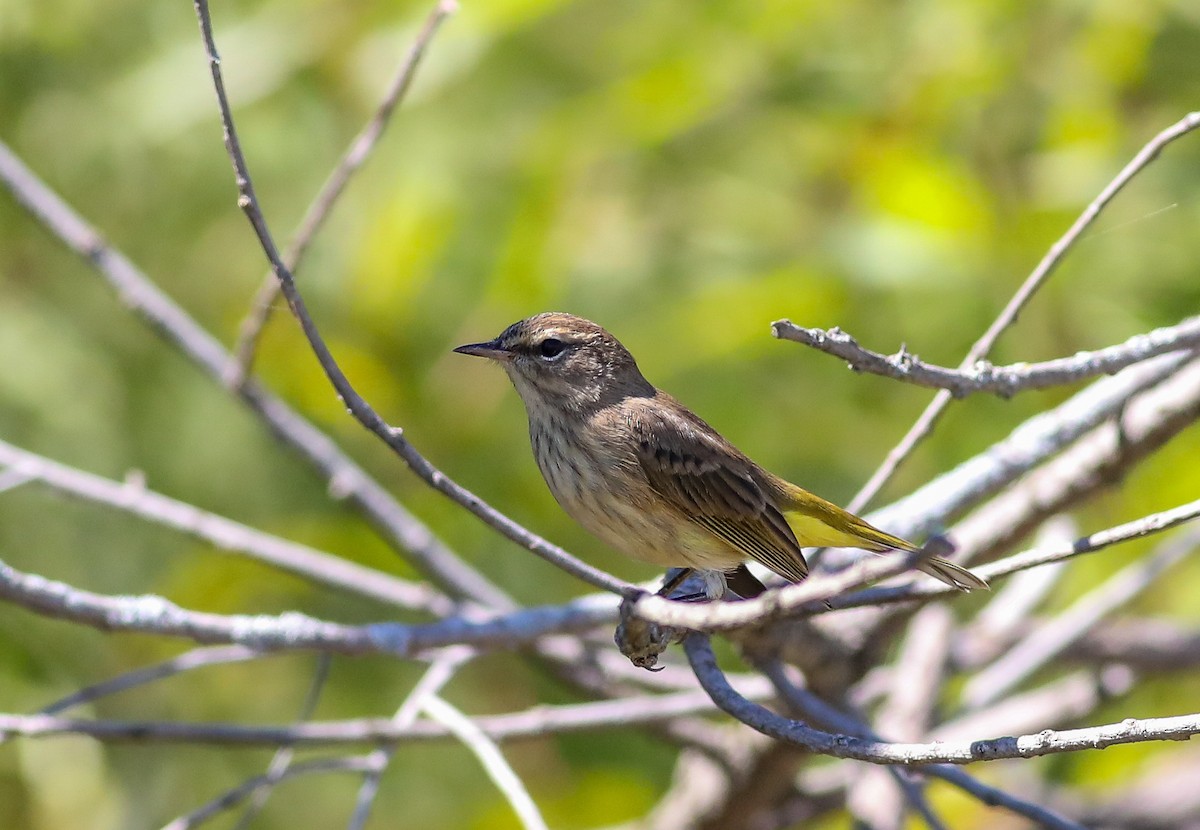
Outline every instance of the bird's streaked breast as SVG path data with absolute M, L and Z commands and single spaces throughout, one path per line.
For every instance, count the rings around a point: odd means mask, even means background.
M 589 440 L 586 436 L 599 434 L 594 430 L 584 430 L 569 418 L 536 418 L 530 410 L 530 436 L 534 456 L 551 493 L 566 512 L 592 534 L 630 557 L 665 567 L 682 566 L 723 569 L 735 567 L 745 557 L 685 517 L 663 506 L 654 495 L 632 449 L 617 442 L 604 442 L 602 438 Z

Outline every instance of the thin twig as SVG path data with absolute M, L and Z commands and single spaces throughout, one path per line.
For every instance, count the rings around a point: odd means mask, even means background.
M 1200 111 L 1191 113 L 1150 140 L 1086 208 L 1062 237 L 1056 241 L 984 334 L 975 342 L 959 366 L 966 370 L 986 357 L 1004 331 L 1015 322 L 1021 311 L 1062 260 L 1066 254 L 1114 197 L 1170 143 L 1200 127 Z M 939 391 L 913 426 L 851 501 L 849 511 L 859 513 L 874 497 L 916 447 L 933 429 L 952 397 L 948 391 Z
M 192 830 L 212 818 L 232 808 L 258 790 L 268 780 L 268 775 L 264 774 L 247 780 L 237 787 L 224 793 L 199 808 L 164 825 L 162 830 Z M 314 774 L 343 773 L 362 773 L 369 763 L 365 757 L 334 758 L 316 759 L 295 763 L 283 773 L 281 780 Z
M 924 553 L 918 552 L 865 559 L 839 573 L 813 576 L 803 582 L 768 591 L 752 599 L 737 601 L 721 601 L 699 604 L 675 601 L 644 593 L 634 600 L 624 603 L 628 613 L 658 625 L 700 631 L 715 631 L 730 630 L 753 624 L 759 624 L 799 612 L 827 608 L 834 599 L 863 584 L 897 575 L 911 569 Z
M 284 262 L 293 275 L 298 270 L 311 242 L 322 226 L 353 176 L 361 167 L 376 145 L 390 121 L 392 114 L 406 95 L 425 52 L 443 21 L 457 10 L 456 0 L 440 0 L 429 15 L 409 50 L 374 114 L 352 142 L 307 209 L 283 257 Z M 231 386 L 240 386 L 251 370 L 261 336 L 279 294 L 279 284 L 273 273 L 268 273 L 252 303 L 252 308 L 240 325 L 238 341 L 234 349 L 235 360 L 226 379 Z
M 54 715 L 99 699 L 200 668 L 261 659 L 271 654 L 239 645 L 195 648 L 176 657 L 153 665 L 143 667 L 85 687 L 42 708 L 40 714 Z
M 1096 627 L 1070 647 L 1065 655 L 1068 659 L 1102 664 L 1115 662 L 1127 665 L 1140 674 L 1150 672 L 1166 673 L 1194 670 L 1200 663 L 1200 630 L 1158 618 L 1123 618 Z M 1036 625 L 1038 620 L 1029 620 L 1030 626 Z
M 989 602 L 972 619 L 959 629 L 958 642 L 953 650 L 956 667 L 961 670 L 966 666 L 975 667 L 996 657 L 999 649 L 1007 647 L 1014 639 L 1013 632 L 1024 627 L 1044 601 L 1060 583 L 1067 570 L 1066 562 L 1056 562 L 1036 569 L 1019 572 L 1007 579 L 1001 589 L 993 592 Z M 1040 529 L 1033 544 L 1038 548 L 1069 544 L 1079 536 L 1078 525 L 1064 514 L 1050 518 Z
M 1196 550 L 1200 543 L 1200 528 L 1191 528 L 1164 542 L 1148 556 L 1125 567 L 1082 597 L 1055 618 L 1016 644 L 1004 655 L 970 679 L 964 688 L 963 699 L 968 708 L 979 708 L 997 701 L 1094 627 L 1099 620 L 1136 597 L 1147 588 L 1166 570 Z
M 1089 827 L 1107 830 L 1196 830 L 1200 825 L 1200 787 L 1195 786 L 1200 777 L 1200 748 L 1194 746 L 1171 753 L 1169 758 L 1148 758 L 1126 770 L 1109 786 L 1098 788 L 1082 781 L 1069 790 L 1063 787 L 1054 788 L 1055 801 Z
M 248 219 L 280 285 L 281 290 L 323 370 L 350 413 L 363 426 L 382 440 L 427 484 L 463 507 L 501 534 L 564 570 L 600 589 L 627 596 L 638 592 L 636 587 L 581 561 L 523 527 L 453 481 L 429 462 L 408 442 L 400 428 L 390 426 L 351 385 L 318 330 L 289 270 L 282 261 L 259 204 L 237 134 L 225 89 L 211 23 L 207 0 L 194 0 L 224 131 L 225 145 L 233 165 L 239 197 L 238 204 Z
M 47 616 L 81 623 L 103 630 L 134 631 L 187 638 L 203 643 L 235 643 L 262 650 L 320 650 L 334 653 L 414 656 L 431 649 L 462 643 L 480 648 L 511 647 L 549 634 L 580 632 L 616 620 L 615 598 L 608 594 L 591 595 L 562 605 L 528 609 L 480 621 L 455 616 L 425 624 L 382 623 L 369 626 L 345 626 L 293 613 L 278 616 L 229 616 L 186 610 L 158 596 L 116 597 L 85 591 L 69 585 L 22 572 L 0 561 L 0 597 Z M 852 587 L 911 568 L 914 555 L 871 558 L 841 573 L 770 591 L 752 600 L 694 605 L 644 594 L 629 607 L 638 616 L 660 624 L 707 631 L 728 630 L 785 616 L 815 615 L 835 609 L 930 598 L 955 593 L 955 589 L 932 580 L 847 593 Z M 1199 501 L 1100 531 L 1069 544 L 1027 551 L 977 569 L 981 576 L 990 580 L 1021 570 L 1100 550 L 1111 545 L 1165 530 L 1200 516 Z
M 951 534 L 967 561 L 992 558 L 1012 548 L 1015 543 L 1042 525 L 1046 520 L 1117 484 L 1145 459 L 1200 419 L 1200 360 L 1194 360 L 1169 379 L 1137 395 L 1111 420 L 1106 422 L 990 500 L 954 526 Z
M 174 743 L 234 746 L 324 746 L 441 741 L 453 737 L 445 727 L 424 719 L 402 727 L 389 718 L 354 719 L 339 721 L 313 721 L 283 726 L 249 726 L 219 723 L 194 723 L 76 719 L 40 714 L 0 714 L 0 733 L 9 732 L 14 736 L 38 738 L 72 734 L 86 735 L 105 742 Z M 662 695 L 638 694 L 616 699 L 566 705 L 540 705 L 521 712 L 477 717 L 474 722 L 493 740 L 504 741 L 540 738 L 550 735 L 598 730 L 640 728 L 698 714 L 712 714 L 716 709 L 710 696 L 701 689 Z M 768 700 L 775 694 L 767 680 L 757 677 L 743 679 L 738 685 L 738 694 L 748 700 Z
M 1133 364 L 1161 354 L 1200 348 L 1200 317 L 1193 317 L 1175 326 L 1161 328 L 1135 336 L 1121 344 L 1090 352 L 1080 352 L 1070 357 L 1036 363 L 1020 363 L 997 367 L 982 360 L 966 368 L 952 369 L 927 363 L 906 350 L 890 356 L 869 350 L 859 345 L 855 338 L 838 329 L 823 330 L 801 327 L 788 320 L 781 320 L 772 324 L 775 337 L 804 344 L 847 361 L 853 371 L 871 373 L 929 388 L 946 390 L 956 399 L 975 393 L 988 393 L 1007 398 L 1021 392 L 1055 387 L 1106 374 L 1111 375 Z
M 293 764 L 296 749 L 290 745 L 285 745 L 276 749 L 266 771 L 266 781 L 256 789 L 234 827 L 234 830 L 246 830 L 260 813 L 279 782 L 283 780 L 288 770 Z M 328 679 L 332 660 L 329 654 L 320 654 L 317 659 L 317 664 L 304 701 L 297 719 L 302 722 L 310 719 L 315 711 Z
M 431 694 L 425 700 L 422 708 L 434 720 L 444 726 L 475 755 L 510 805 L 526 830 L 549 830 L 539 810 L 519 777 L 505 759 L 499 748 L 473 720 L 435 694 Z
M 957 589 L 934 580 L 921 580 L 901 585 L 870 588 L 850 593 L 852 587 L 900 573 L 911 566 L 912 557 L 890 556 L 865 560 L 842 572 L 827 576 L 814 576 L 803 583 L 769 591 L 753 599 L 735 602 L 717 602 L 697 605 L 670 601 L 656 596 L 644 595 L 628 607 L 640 618 L 662 625 L 710 632 L 733 629 L 786 616 L 808 616 L 839 609 L 923 599 L 958 594 Z M 978 576 L 990 581 L 1015 572 L 1101 550 L 1115 544 L 1166 530 L 1200 516 L 1200 500 L 1106 529 L 1066 544 L 1032 549 L 974 569 Z
M 223 551 L 238 553 L 313 582 L 391 605 L 442 615 L 454 613 L 457 603 L 429 586 L 411 582 L 357 564 L 342 558 L 253 528 L 147 489 L 144 484 L 113 481 L 51 460 L 0 441 L 0 464 L 25 476 L 26 480 L 39 482 L 63 494 L 117 509 L 204 541 Z
M 1200 514 L 1200 499 L 1187 504 L 1105 529 L 1067 543 L 1053 544 L 1020 552 L 1000 560 L 975 567 L 975 573 L 990 582 L 1013 573 L 1099 551 L 1115 544 L 1161 532 L 1196 519 Z M 957 590 L 939 583 L 922 581 L 901 586 L 870 588 L 843 596 L 831 598 L 828 603 L 834 609 L 858 607 L 955 594 Z
M 38 714 L 55 715 L 81 705 L 191 670 L 204 667 L 253 660 L 265 656 L 263 652 L 243 646 L 235 645 L 196 648 L 167 661 L 133 670 L 101 682 L 84 687 L 42 708 Z M 9 740 L 11 736 L 0 730 L 0 745 Z
M 390 545 L 405 555 L 443 589 L 457 597 L 466 597 L 499 611 L 515 608 L 513 600 L 476 570 L 467 565 L 320 430 L 258 384 L 247 381 L 235 394 L 261 417 L 272 433 L 322 474 L 334 499 L 345 499 L 368 518 Z M 70 249 L 85 259 L 116 292 L 120 301 L 212 379 L 220 382 L 231 358 L 223 346 L 162 291 L 122 253 L 106 243 L 100 234 L 20 161 L 4 143 L 0 141 L 0 180 L 29 212 Z
M 474 650 L 462 647 L 453 647 L 442 653 L 419 680 L 391 720 L 398 728 L 408 728 L 419 717 L 429 696 L 435 695 L 450 681 L 461 667 L 474 656 Z M 371 765 L 361 784 L 356 800 L 355 809 L 347 826 L 347 830 L 363 830 L 370 815 L 382 778 L 396 751 L 398 744 L 392 744 L 373 750 L 368 757 Z

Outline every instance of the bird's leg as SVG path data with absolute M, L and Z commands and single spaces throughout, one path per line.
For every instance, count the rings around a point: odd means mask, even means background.
M 656 594 L 680 602 L 706 601 L 724 598 L 728 590 L 725 572 L 718 569 L 689 568 L 681 569 L 670 577 Z M 671 592 L 678 589 L 693 575 L 699 577 L 703 582 L 703 591 L 676 596 L 670 596 Z
M 725 572 L 723 570 L 711 569 L 706 569 L 700 572 L 704 582 L 704 593 L 707 598 L 712 599 L 720 599 L 724 597 L 727 591 L 727 584 Z
M 675 574 L 667 579 L 657 593 L 658 596 L 668 597 L 671 592 L 679 587 L 693 572 L 692 568 L 685 567 L 677 570 Z
M 726 579 L 723 571 L 710 569 L 695 569 L 694 573 L 703 581 L 703 591 L 695 592 L 669 598 L 679 602 L 699 602 L 717 600 L 724 598 L 728 592 Z
M 663 586 L 657 593 L 658 596 L 681 602 L 689 602 L 707 600 L 715 597 L 711 594 L 710 575 L 711 571 L 704 569 L 697 569 L 689 567 L 673 569 Z M 693 576 L 703 579 L 705 587 L 703 591 L 671 596 L 672 592 L 681 589 Z

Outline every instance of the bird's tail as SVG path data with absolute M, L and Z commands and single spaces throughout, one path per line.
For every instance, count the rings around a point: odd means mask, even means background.
M 919 549 L 910 542 L 882 531 L 851 513 L 779 478 L 775 483 L 782 510 L 801 547 L 851 547 L 864 549 L 879 553 L 890 551 L 914 551 Z M 932 557 L 921 561 L 914 567 L 947 584 L 964 591 L 989 588 L 987 581 L 969 571 L 942 558 Z
M 968 592 L 977 589 L 987 590 L 991 587 L 984 579 L 966 569 L 940 557 L 931 557 L 920 562 L 916 565 L 917 569 L 939 580 L 960 590 Z

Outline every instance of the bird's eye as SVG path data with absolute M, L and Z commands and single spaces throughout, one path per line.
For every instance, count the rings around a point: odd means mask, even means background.
M 542 357 L 549 359 L 553 359 L 561 355 L 566 348 L 566 344 L 562 341 L 556 338 L 547 338 L 538 345 L 539 352 Z

